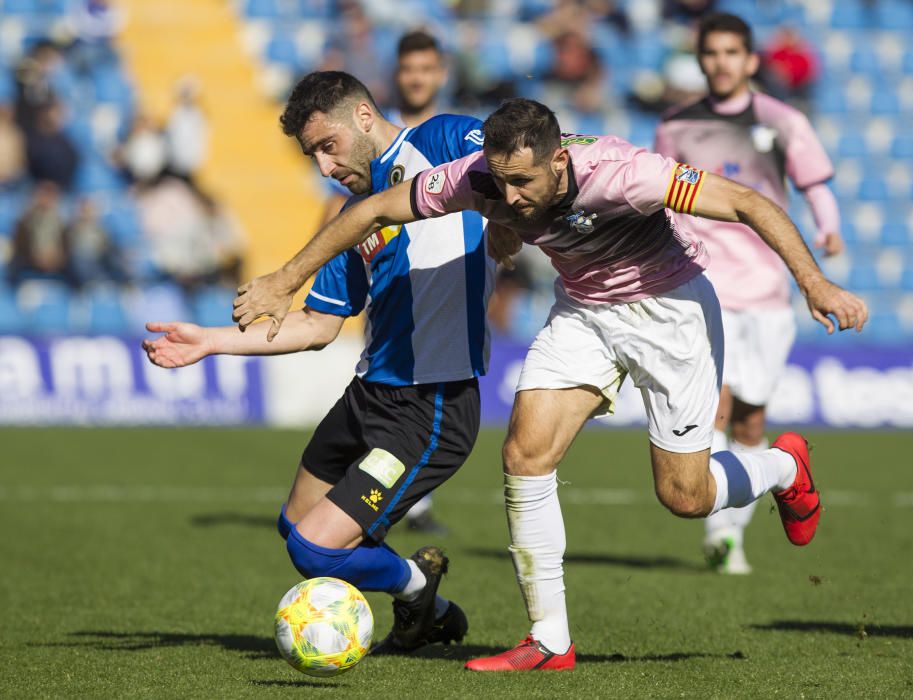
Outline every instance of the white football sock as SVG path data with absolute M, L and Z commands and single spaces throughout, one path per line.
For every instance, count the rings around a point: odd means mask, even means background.
M 716 482 L 716 497 L 711 515 L 725 508 L 744 506 L 756 500 L 769 491 L 781 491 L 791 486 L 796 476 L 796 465 L 794 459 L 786 452 L 776 449 L 770 449 L 755 453 L 735 453 L 731 451 L 724 451 L 713 455 L 710 460 L 710 470 Z
M 399 600 L 410 601 L 415 600 L 424 588 L 426 584 L 427 580 L 424 574 L 419 568 L 415 561 L 411 559 L 405 559 L 410 569 L 411 576 L 405 587 L 394 595 Z
M 406 513 L 406 518 L 412 519 L 420 516 L 431 509 L 432 505 L 432 498 L 431 493 L 427 494 L 413 505 Z
M 724 531 L 728 531 L 732 527 L 731 517 L 732 509 L 725 509 L 717 511 L 705 519 L 705 533 L 708 537 L 715 536 L 723 536 Z M 727 450 L 729 449 L 729 441 L 726 432 L 715 429 L 713 433 L 711 449 L 711 454 Z
M 757 500 L 749 504 L 740 508 L 730 508 L 721 512 L 728 513 L 731 525 L 739 530 L 739 541 L 742 537 L 741 534 L 750 522 L 758 502 Z M 745 453 L 756 453 L 763 452 L 769 449 L 769 442 L 765 437 L 759 444 L 752 446 L 745 445 L 734 440 L 730 441 L 730 450 L 740 454 Z
M 564 524 L 557 492 L 557 474 L 553 471 L 550 475 L 529 477 L 505 475 L 505 500 L 511 540 L 510 550 L 532 628 L 531 635 L 552 652 L 563 655 L 571 644 L 565 600 L 565 588 L 563 580 L 563 556 L 566 545 Z

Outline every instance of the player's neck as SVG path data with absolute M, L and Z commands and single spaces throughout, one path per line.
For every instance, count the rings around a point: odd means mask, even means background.
M 393 143 L 402 129 L 399 125 L 395 125 L 384 119 L 378 119 L 375 123 L 375 129 L 371 131 L 372 138 L 375 148 L 374 158 L 381 157 Z
M 415 127 L 436 115 L 436 106 L 433 102 L 425 107 L 417 110 L 400 105 L 400 109 L 401 121 L 408 127 Z
M 726 95 L 715 95 L 711 94 L 709 98 L 715 112 L 723 114 L 734 114 L 742 111 L 747 108 L 751 101 L 751 92 L 750 88 L 747 84 Z

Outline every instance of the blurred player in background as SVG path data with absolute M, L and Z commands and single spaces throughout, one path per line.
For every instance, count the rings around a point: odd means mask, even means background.
M 837 202 L 826 183 L 834 174 L 831 163 L 804 114 L 766 95 L 752 92 L 749 82 L 759 67 L 750 27 L 734 14 L 710 14 L 699 24 L 698 57 L 710 94 L 697 102 L 670 111 L 656 130 L 655 150 L 680 162 L 727 177 L 757 190 L 784 208 L 788 208 L 787 176 L 808 201 L 819 231 L 814 244 L 828 256 L 842 252 Z M 795 335 L 795 320 L 790 301 L 788 271 L 780 258 L 751 228 L 739 222 L 705 222 L 699 227 L 699 235 L 711 255 L 708 273 L 720 300 L 725 340 L 723 385 L 711 451 L 761 452 L 769 448 L 765 433 L 765 409 L 784 370 Z M 758 502 L 721 511 L 707 518 L 704 548 L 709 564 L 721 573 L 746 574 L 751 571 L 743 550 L 743 533 Z
M 392 124 L 415 127 L 434 116 L 438 110 L 437 98 L 447 78 L 447 73 L 443 53 L 436 39 L 425 31 L 414 31 L 406 34 L 399 41 L 395 77 L 397 97 L 397 108 L 387 111 L 386 118 Z M 428 494 L 416 503 L 406 514 L 405 523 L 409 529 L 443 536 L 448 530 L 433 517 L 432 510 L 432 495 Z M 339 213 L 350 196 L 349 192 L 333 178 L 327 178 L 329 193 L 322 223 L 323 225 Z
M 363 590 L 386 591 L 394 596 L 394 628 L 382 645 L 386 651 L 408 651 L 428 643 L 460 641 L 467 631 L 467 619 L 457 605 L 435 594 L 449 561 L 437 547 L 422 547 L 407 561 L 383 542 L 388 531 L 416 502 L 450 477 L 465 462 L 476 440 L 480 417 L 478 377 L 486 373 L 488 350 L 486 308 L 495 266 L 487 251 L 482 217 L 474 212 L 407 226 L 396 225 L 373 230 L 364 242 L 338 255 L 321 268 L 306 299 L 306 307 L 289 315 L 282 337 L 272 340 L 279 325 L 261 324 L 242 333 L 236 327 L 206 328 L 184 323 L 150 323 L 147 330 L 166 334 L 143 344 L 151 361 L 163 367 L 182 367 L 210 354 L 265 355 L 322 349 L 336 338 L 345 318 L 366 311 L 368 332 L 356 377 L 317 428 L 304 452 L 287 504 L 282 507 L 278 525 L 293 563 L 304 577 L 335 576 Z M 294 89 L 281 120 L 284 132 L 298 140 L 304 154 L 312 158 L 324 177 L 332 178 L 357 196 L 382 191 L 432 166 L 478 151 L 481 147 L 481 122 L 468 116 L 440 115 L 413 129 L 396 126 L 383 118 L 364 84 L 343 72 L 316 72 L 305 77 Z

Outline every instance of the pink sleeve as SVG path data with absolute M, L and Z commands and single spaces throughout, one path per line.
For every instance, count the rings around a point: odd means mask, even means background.
M 829 180 L 834 174 L 833 167 L 829 158 L 806 117 L 797 112 L 792 116 L 785 153 L 786 159 L 786 173 L 798 189 L 803 189 Z
M 466 157 L 428 169 L 415 176 L 412 186 L 412 206 L 414 214 L 419 218 L 432 218 L 472 208 L 474 204 L 469 172 L 474 169 L 479 169 L 479 162 L 483 157 L 482 151 L 478 151 Z
M 655 152 L 667 157 L 673 158 L 677 158 L 677 154 L 673 140 L 665 122 L 660 122 L 657 127 L 655 134 L 654 147 Z
M 623 170 L 619 179 L 621 194 L 632 208 L 641 214 L 649 215 L 663 208 L 669 208 L 675 211 L 691 214 L 705 179 L 705 171 L 677 162 L 676 160 L 643 150 L 639 150 L 628 160 L 621 165 Z
M 840 233 L 840 218 L 838 204 L 830 188 L 824 182 L 810 187 L 803 192 L 811 209 L 819 234 Z

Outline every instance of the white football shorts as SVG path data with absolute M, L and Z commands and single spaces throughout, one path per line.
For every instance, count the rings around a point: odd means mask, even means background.
M 722 317 L 725 339 L 725 350 L 723 383 L 729 386 L 734 397 L 745 403 L 756 406 L 766 406 L 772 398 L 776 385 L 786 366 L 788 357 L 796 335 L 796 323 L 794 311 L 790 307 L 773 309 L 723 310 Z
M 665 450 L 680 453 L 698 452 L 710 448 L 719 399 L 724 356 L 723 331 L 719 303 L 711 282 L 702 274 L 675 289 L 661 295 L 630 303 L 584 304 L 570 298 L 559 281 L 556 285 L 556 300 L 547 322 L 529 348 L 516 391 L 539 389 L 561 389 L 585 386 L 597 387 L 606 400 L 593 416 L 612 413 L 619 389 L 628 375 L 641 391 L 647 415 L 649 436 L 652 443 Z

